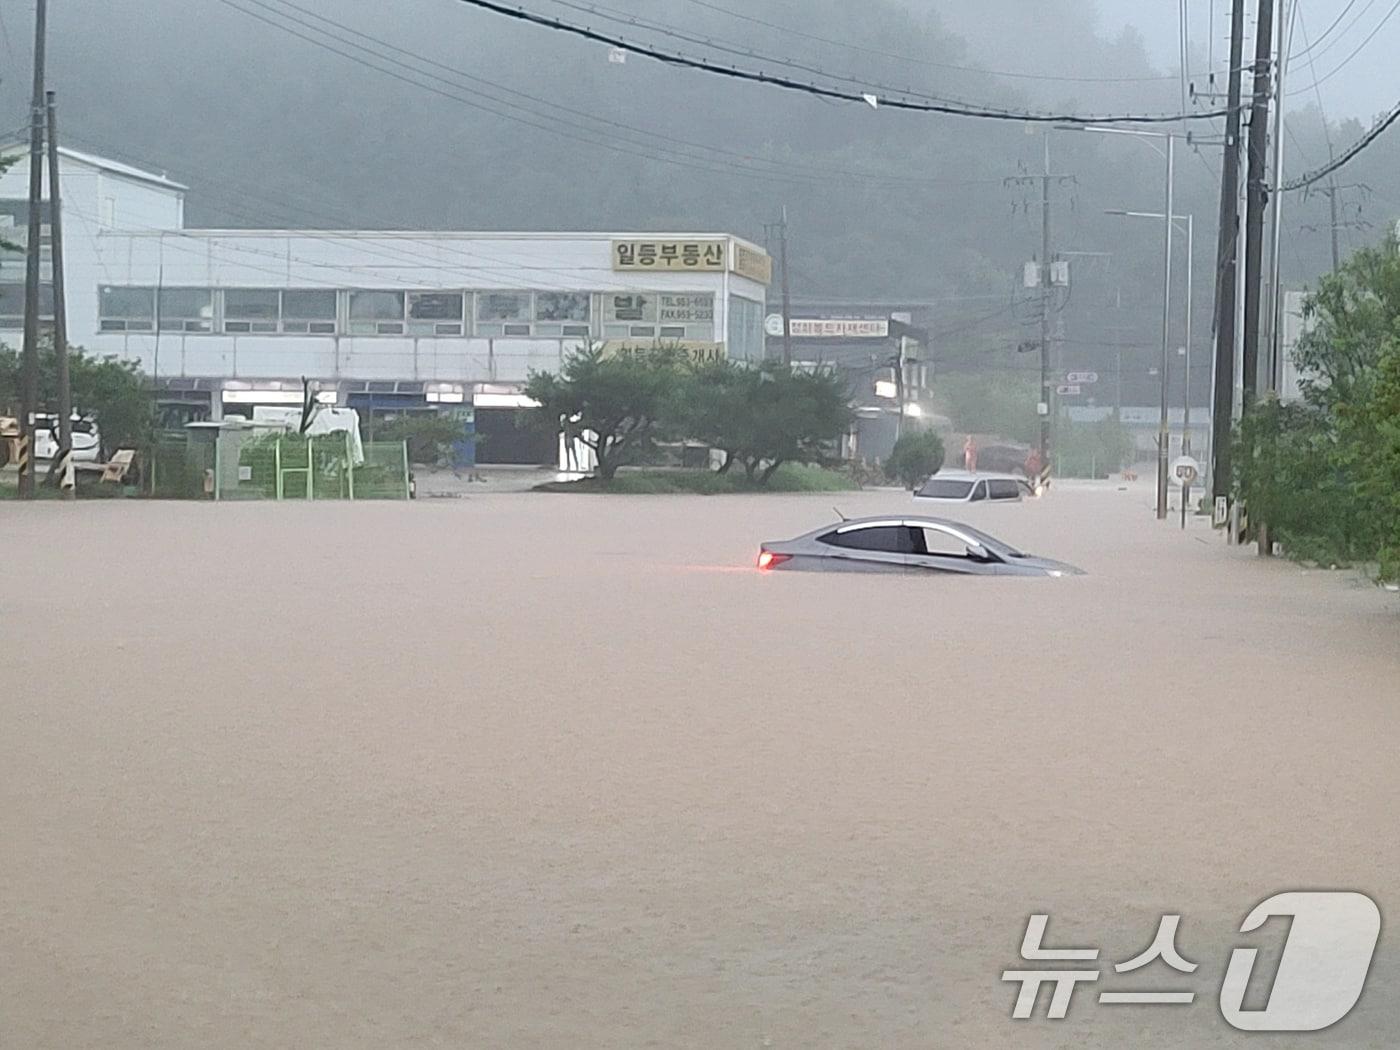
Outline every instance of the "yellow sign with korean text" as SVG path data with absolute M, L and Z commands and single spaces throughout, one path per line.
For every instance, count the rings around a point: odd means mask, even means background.
M 612 244 L 612 267 L 613 271 L 694 272 L 723 272 L 726 268 L 726 242 L 717 240 L 678 241 L 674 240 L 614 240 Z
M 736 242 L 733 246 L 733 258 L 732 269 L 735 274 L 755 281 L 765 286 L 770 285 L 772 278 L 772 258 L 764 252 Z
M 633 340 L 609 340 L 602 343 L 602 353 L 605 358 L 635 356 L 644 356 L 657 349 L 678 350 L 695 363 L 700 364 L 717 362 L 727 359 L 726 343 L 710 341 L 638 338 Z

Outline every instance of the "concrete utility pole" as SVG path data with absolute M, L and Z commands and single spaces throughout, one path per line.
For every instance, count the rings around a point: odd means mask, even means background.
M 18 493 L 21 499 L 34 499 L 34 414 L 38 408 L 40 283 L 45 97 L 46 0 L 36 0 L 35 40 L 33 66 L 33 93 L 31 105 L 25 303 L 22 358 L 20 435 Z
M 1327 194 L 1329 199 L 1330 211 L 1332 272 L 1336 273 L 1340 267 L 1339 227 L 1337 201 L 1337 186 L 1334 178 L 1330 178 Z M 1335 156 L 1329 147 L 1329 163 L 1335 162 Z
M 780 257 L 783 327 L 783 362 L 785 367 L 790 367 L 792 363 L 791 330 L 791 311 L 787 239 L 787 219 L 786 208 L 784 204 L 779 225 L 780 235 Z
M 1075 181 L 1073 176 L 1053 173 L 1050 160 L 1049 136 L 1047 131 L 1044 144 L 1044 173 L 1038 176 L 1021 176 L 1005 179 L 1007 186 L 1029 186 L 1039 183 L 1041 193 L 1042 233 L 1038 274 L 1040 290 L 1040 351 L 1041 393 L 1037 411 L 1040 418 L 1039 455 L 1043 470 L 1048 476 L 1051 466 L 1052 385 L 1051 362 L 1051 308 L 1053 292 L 1052 227 L 1052 186 Z
M 1247 210 L 1245 234 L 1245 261 L 1243 371 L 1243 413 L 1248 414 L 1257 398 L 1260 374 L 1259 364 L 1264 220 L 1268 205 L 1268 152 L 1274 36 L 1274 0 L 1259 0 L 1256 28 L 1256 53 L 1253 71 L 1253 96 L 1248 139 Z
M 64 500 L 72 500 L 75 496 L 75 481 L 72 457 L 72 405 L 69 350 L 66 327 L 66 298 L 62 230 L 60 172 L 57 143 L 54 92 L 46 93 L 47 152 L 48 156 L 54 325 L 54 347 L 57 363 L 59 446 L 54 462 Z
M 1281 250 L 1283 203 L 1285 114 L 1285 82 L 1288 66 L 1288 52 L 1291 44 L 1289 0 L 1280 0 L 1277 20 L 1275 104 L 1272 173 L 1270 191 L 1269 297 L 1266 384 L 1269 392 L 1276 392 L 1281 387 L 1283 359 L 1282 339 L 1283 295 L 1281 284 Z M 1296 18 L 1297 4 L 1295 0 L 1291 16 Z
M 1232 0 L 1231 33 L 1227 101 L 1227 118 L 1222 179 L 1215 290 L 1215 380 L 1212 393 L 1211 477 L 1213 498 L 1228 496 L 1232 486 L 1230 453 L 1236 337 L 1236 295 L 1239 234 L 1238 184 L 1239 178 L 1239 150 L 1242 119 L 1242 71 L 1246 0 Z
M 1050 378 L 1050 300 L 1053 283 L 1053 266 L 1051 256 L 1051 174 L 1049 150 L 1049 134 L 1045 138 L 1045 164 L 1042 179 L 1042 232 L 1040 317 L 1041 339 L 1040 361 L 1041 369 L 1041 398 L 1038 407 L 1040 419 L 1039 459 L 1043 471 L 1049 464 L 1050 446 L 1051 408 L 1052 404 Z

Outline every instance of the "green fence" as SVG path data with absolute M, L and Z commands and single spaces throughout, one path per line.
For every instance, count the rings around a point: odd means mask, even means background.
M 251 499 L 329 500 L 408 499 L 410 495 L 409 466 L 405 442 L 369 442 L 362 445 L 363 461 L 355 463 L 353 435 L 345 432 L 312 436 L 252 430 L 210 428 L 196 431 L 166 432 L 158 435 L 150 453 L 153 470 L 152 495 L 165 498 L 232 500 Z

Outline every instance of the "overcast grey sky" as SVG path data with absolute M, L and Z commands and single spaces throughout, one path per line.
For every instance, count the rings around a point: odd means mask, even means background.
M 1400 97 L 1400 77 L 1396 77 L 1396 55 L 1400 50 L 1400 4 L 1393 0 L 1357 0 L 1349 6 L 1349 0 L 1297 0 L 1300 18 L 1289 53 L 1301 55 L 1291 68 L 1291 104 L 1302 105 L 1317 98 L 1309 88 L 1316 78 L 1326 78 L 1319 86 L 1325 108 L 1332 117 L 1354 116 L 1367 122 L 1378 112 L 1391 109 Z M 1139 30 L 1154 58 L 1162 65 L 1177 68 L 1178 44 L 1178 4 L 1170 0 L 1098 0 L 1105 30 L 1113 34 L 1130 24 Z M 1223 71 L 1227 45 L 1229 0 L 1187 0 L 1193 52 L 1206 55 L 1209 32 L 1214 34 L 1216 63 Z M 1305 55 L 1304 35 L 1315 47 L 1310 55 Z M 1346 11 L 1340 23 L 1323 40 L 1319 39 Z M 1249 2 L 1251 26 L 1255 3 Z M 1284 0 L 1291 11 L 1295 0 Z M 1374 30 L 1375 36 L 1362 46 Z

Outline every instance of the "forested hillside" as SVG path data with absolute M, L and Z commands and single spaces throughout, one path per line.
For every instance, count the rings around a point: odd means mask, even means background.
M 636 55 L 610 62 L 608 48 L 441 0 L 87 0 L 54 5 L 51 69 L 70 143 L 167 171 L 191 185 L 188 214 L 194 224 L 428 228 L 726 229 L 759 240 L 784 204 L 789 214 L 794 293 L 936 302 L 941 354 L 964 367 L 1019 368 L 1013 346 L 1038 331 L 1020 285 L 1021 265 L 1040 251 L 1040 204 L 1033 189 L 1006 186 L 1005 177 L 1042 171 L 1046 131 L 1017 123 L 870 109 L 666 66 Z M 1176 70 L 1153 68 L 1134 34 L 1100 37 L 1089 0 L 1030 6 L 1021 0 L 989 0 L 971 25 L 964 5 L 949 14 L 973 39 L 952 32 L 938 2 L 907 0 L 532 0 L 531 9 L 681 52 L 811 80 L 816 69 L 851 89 L 884 84 L 932 96 L 1041 111 L 1172 112 L 1181 106 Z M 1124 349 L 1132 376 L 1146 376 L 1158 338 L 1160 231 L 1154 223 L 1106 216 L 1105 209 L 1162 210 L 1162 159 L 1144 141 L 1051 130 L 1051 166 L 1075 179 L 1055 190 L 1053 249 L 1074 255 L 1074 286 L 1056 319 L 1067 363 L 1103 364 Z M 1195 346 L 1205 362 L 1218 202 L 1218 150 L 1204 144 L 1179 158 L 1177 208 L 1197 217 Z M 1350 239 L 1374 237 L 1400 209 L 1400 137 L 1381 142 L 1348 172 L 1343 214 Z M 1290 202 L 1284 262 L 1289 280 L 1308 281 L 1330 266 L 1327 201 Z M 1315 110 L 1299 112 L 1289 146 L 1295 171 L 1327 159 L 1327 136 Z M 20 60 L 2 82 L 6 127 L 23 124 L 27 63 Z M 12 55 L 23 60 L 29 26 L 11 13 L 5 26 Z M 1356 125 L 1326 129 L 1340 146 L 1362 132 Z M 979 60 L 994 39 L 1000 69 Z

